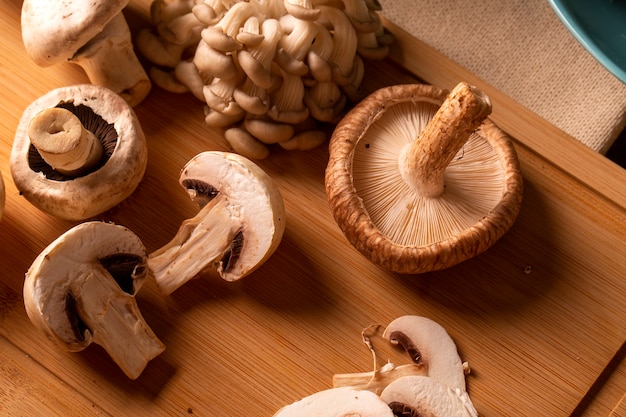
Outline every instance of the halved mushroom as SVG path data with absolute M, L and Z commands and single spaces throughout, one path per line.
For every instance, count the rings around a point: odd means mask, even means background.
M 427 85 L 400 85 L 380 89 L 362 101 L 343 118 L 333 133 L 330 144 L 330 155 L 325 180 L 328 199 L 335 219 L 351 244 L 373 262 L 390 270 L 403 273 L 420 273 L 449 267 L 477 255 L 492 246 L 514 223 L 521 205 L 523 182 L 516 153 L 510 138 L 486 117 L 492 108 L 489 99 L 474 87 L 461 82 L 448 96 L 446 91 Z
M 450 336 L 440 324 L 426 317 L 407 315 L 393 320 L 386 328 L 383 336 L 392 343 L 400 345 L 407 352 L 414 363 L 423 365 L 428 375 L 419 375 L 403 376 L 390 383 L 381 393 L 381 397 L 395 412 L 402 410 L 409 415 L 420 415 L 472 417 L 478 416 L 467 392 L 465 378 L 466 368 L 459 357 L 456 345 Z
M 66 220 L 84 220 L 108 210 L 132 194 L 142 179 L 147 165 L 147 146 L 142 128 L 132 108 L 119 95 L 104 87 L 87 84 L 57 88 L 36 100 L 25 109 L 17 127 L 11 153 L 11 173 L 16 186 L 20 192 L 28 201 L 41 210 Z
M 393 417 L 394 415 L 388 405 L 377 395 L 369 391 L 352 389 L 347 387 L 339 387 L 326 390 L 315 393 L 284 407 L 274 414 L 274 417 L 346 417 L 350 416 L 369 417 Z
M 152 87 L 150 81 L 134 52 L 129 28 L 121 10 L 128 4 L 128 0 L 97 0 L 89 3 L 70 1 L 44 0 L 25 0 L 22 6 L 21 18 L 22 36 L 26 51 L 33 61 L 40 66 L 47 66 L 62 62 L 68 62 L 80 65 L 84 70 L 92 83 L 107 87 L 119 94 L 132 106 L 139 104 L 147 95 Z
M 285 225 L 285 215 L 282 196 L 272 180 L 261 168 L 249 160 L 237 154 L 217 151 L 207 151 L 197 155 L 188 162 L 181 172 L 179 182 L 201 209 L 195 217 L 185 220 L 176 235 L 169 243 L 149 255 L 148 263 L 158 285 L 165 294 L 169 294 L 202 271 L 214 268 L 222 278 L 228 281 L 234 281 L 250 274 L 265 262 L 277 248 L 282 238 Z
M 135 297 L 147 275 L 145 248 L 139 238 L 126 227 L 102 222 L 87 222 L 78 225 L 63 234 L 42 251 L 26 273 L 23 292 L 26 311 L 31 321 L 53 341 L 72 352 L 81 351 L 92 343 L 100 344 L 130 379 L 137 379 L 149 362 L 166 348 L 158 339 L 143 318 L 139 310 Z

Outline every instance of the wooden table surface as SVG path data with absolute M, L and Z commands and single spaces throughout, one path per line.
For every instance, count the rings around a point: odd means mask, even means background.
M 168 348 L 134 381 L 127 379 L 102 348 L 94 345 L 79 353 L 68 353 L 54 346 L 31 325 L 25 313 L 21 294 L 24 275 L 34 258 L 50 242 L 74 224 L 40 212 L 19 195 L 10 177 L 9 158 L 13 136 L 22 111 L 29 103 L 53 88 L 88 81 L 79 68 L 67 64 L 41 69 L 28 60 L 22 46 L 19 28 L 21 1 L 9 0 L 0 3 L 0 45 L 0 169 L 8 192 L 0 232 L 0 415 L 23 416 L 149 415 L 154 416 L 270 416 L 283 405 L 332 385 L 332 374 L 371 370 L 371 355 L 361 341 L 361 330 L 374 322 L 384 325 L 399 315 L 416 314 L 430 317 L 444 326 L 457 343 L 462 358 L 473 370 L 467 379 L 470 396 L 481 416 L 554 416 L 619 414 L 626 385 L 626 366 L 624 361 L 626 286 L 626 172 L 527 111 L 442 56 L 387 22 L 397 41 L 388 60 L 366 65 L 366 92 L 385 85 L 422 80 L 448 89 L 462 79 L 477 84 L 493 98 L 493 120 L 514 137 L 525 180 L 524 204 L 516 224 L 493 248 L 476 258 L 446 270 L 417 276 L 394 274 L 374 266 L 349 245 L 332 219 L 325 196 L 323 178 L 328 152 L 325 146 L 306 152 L 276 150 L 258 164 L 274 178 L 283 194 L 287 212 L 287 230 L 278 251 L 260 270 L 239 282 L 229 283 L 203 275 L 169 296 L 161 295 L 153 282 L 148 282 L 137 296 L 144 318 Z M 98 218 L 127 226 L 141 238 L 150 252 L 172 238 L 182 220 L 193 215 L 196 209 L 177 182 L 179 170 L 194 155 L 205 150 L 228 150 L 221 131 L 205 127 L 201 103 L 189 95 L 170 94 L 155 87 L 147 99 L 135 108 L 149 142 L 149 162 L 145 178 L 131 198 Z M 147 25 L 149 0 L 136 0 L 125 11 L 134 31 Z

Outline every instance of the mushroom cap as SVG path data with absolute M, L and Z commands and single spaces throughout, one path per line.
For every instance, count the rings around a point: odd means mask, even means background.
M 353 389 L 349 387 L 339 387 L 320 391 L 284 407 L 274 414 L 274 417 L 342 417 L 347 416 L 374 417 L 393 417 L 393 413 L 387 404 L 381 400 L 379 396 L 370 391 Z
M 462 398 L 454 390 L 434 379 L 424 376 L 418 376 L 414 375 L 399 378 L 390 383 L 380 394 L 380 398 L 390 406 L 395 411 L 403 410 L 409 415 L 432 417 L 444 416 L 449 417 L 473 417 L 473 406 L 468 407 Z M 413 414 L 408 414 L 410 409 Z
M 415 139 L 433 116 L 447 95 L 447 91 L 429 85 L 414 84 L 387 87 L 374 92 L 353 108 L 339 123 L 333 133 L 329 147 L 330 155 L 325 178 L 327 196 L 336 222 L 352 245 L 374 263 L 395 272 L 416 274 L 450 267 L 479 254 L 493 245 L 510 227 L 516 219 L 522 200 L 523 182 L 518 159 L 510 138 L 487 118 L 481 126 L 469 139 L 445 171 L 446 187 L 441 198 L 424 198 L 416 194 L 402 178 L 398 164 L 398 156 L 407 144 Z
M 243 245 L 240 249 L 239 257 L 230 270 L 219 270 L 220 275 L 226 280 L 231 281 L 236 280 L 251 273 L 264 263 L 274 252 L 280 243 L 284 232 L 286 218 L 282 196 L 270 176 L 256 164 L 247 158 L 235 153 L 216 151 L 206 151 L 197 155 L 182 169 L 179 181 L 181 185 L 187 189 L 191 196 L 206 197 L 199 194 L 208 187 L 228 199 L 228 206 L 232 212 L 232 221 L 239 224 L 243 237 Z M 200 206 L 205 205 L 199 199 Z
M 81 351 L 93 342 L 102 346 L 126 374 L 133 380 L 139 376 L 149 361 L 161 353 L 165 348 L 143 319 L 136 302 L 135 295 L 142 285 L 148 273 L 146 250 L 140 239 L 131 231 L 123 226 L 95 221 L 80 224 L 70 229 L 47 246 L 36 258 L 26 274 L 23 291 L 25 308 L 30 321 L 54 342 L 71 351 Z
M 89 4 L 78 1 L 40 0 L 25 0 L 22 6 L 21 18 L 22 38 L 27 53 L 34 62 L 41 66 L 47 66 L 71 59 L 77 51 L 103 30 L 107 23 L 125 8 L 129 0 L 97 0 Z
M 120 254 L 136 256 L 140 263 L 145 263 L 146 251 L 142 242 L 134 233 L 125 227 L 108 223 L 94 221 L 80 224 L 70 229 L 48 245 L 36 258 L 26 274 L 23 292 L 26 311 L 29 318 L 37 328 L 41 329 L 54 341 L 71 351 L 80 351 L 92 342 L 89 330 L 78 334 L 76 325 L 67 313 L 67 295 L 75 291 L 83 277 L 103 259 Z M 132 295 L 138 291 L 147 275 L 143 274 L 133 281 Z
M 36 100 L 26 108 L 18 124 L 13 143 L 10 161 L 13 180 L 20 193 L 30 202 L 41 210 L 58 217 L 70 220 L 81 220 L 89 218 L 112 208 L 130 195 L 142 179 L 147 165 L 147 146 L 142 128 L 133 110 L 122 97 L 105 87 L 88 84 L 81 84 L 52 90 Z M 84 109 L 83 105 L 92 110 L 98 123 L 112 126 L 117 135 L 117 140 L 104 149 L 108 158 L 104 164 L 94 171 L 85 175 L 71 179 L 61 178 L 53 179 L 53 175 L 46 176 L 46 166 L 35 162 L 39 155 L 31 144 L 28 134 L 28 124 L 35 115 L 44 109 L 55 107 L 62 105 L 67 106 L 73 109 Z

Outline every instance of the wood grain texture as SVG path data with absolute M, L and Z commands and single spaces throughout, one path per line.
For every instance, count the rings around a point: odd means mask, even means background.
M 626 172 L 518 107 L 496 91 L 487 91 L 494 99 L 494 120 L 515 138 L 525 180 L 525 193 L 521 213 L 513 228 L 491 249 L 476 258 L 446 270 L 414 276 L 389 273 L 371 264 L 349 245 L 332 219 L 326 199 L 323 181 L 328 152 L 324 146 L 308 152 L 289 152 L 278 149 L 258 164 L 275 179 L 283 195 L 287 212 L 287 230 L 278 251 L 262 268 L 240 282 L 228 283 L 206 273 L 165 298 L 150 280 L 137 296 L 146 321 L 168 348 L 134 381 L 128 380 L 99 346 L 91 346 L 81 353 L 67 353 L 50 344 L 27 320 L 21 297 L 24 274 L 38 253 L 51 241 L 75 223 L 58 220 L 32 207 L 14 188 L 8 166 L 13 134 L 25 106 L 54 87 L 88 81 L 81 70 L 69 64 L 40 69 L 25 57 L 19 31 L 20 1 L 10 0 L 0 4 L 0 41 L 4 52 L 0 58 L 0 167 L 7 190 L 5 211 L 0 223 L 0 265 L 4 266 L 0 282 L 0 414 L 118 415 L 271 416 L 279 407 L 331 385 L 333 373 L 371 371 L 371 355 L 361 341 L 360 331 L 372 323 L 386 324 L 404 313 L 428 316 L 444 326 L 457 343 L 462 359 L 469 362 L 468 390 L 481 416 L 566 416 L 575 411 L 626 340 L 623 309 L 626 304 Z M 177 183 L 180 168 L 199 151 L 228 149 L 221 131 L 204 126 L 201 102 L 188 95 L 176 95 L 154 88 L 146 100 L 135 109 L 149 141 L 149 163 L 144 179 L 132 197 L 98 218 L 127 226 L 141 237 L 150 252 L 173 237 L 180 223 L 197 210 Z M 389 84 L 425 80 L 449 89 L 454 78 L 472 78 L 460 68 L 422 45 L 415 46 L 400 35 L 391 59 L 366 65 L 365 93 Z M 147 24 L 149 0 L 136 0 L 127 11 L 133 31 Z M 414 61 L 416 53 L 429 59 Z M 48 391 L 48 398 L 34 396 Z

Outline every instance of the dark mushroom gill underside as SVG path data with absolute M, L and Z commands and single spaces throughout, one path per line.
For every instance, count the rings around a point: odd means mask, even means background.
M 80 103 L 77 107 L 72 101 L 58 103 L 55 107 L 65 109 L 70 111 L 79 118 L 85 129 L 91 131 L 101 142 L 104 150 L 103 155 L 99 163 L 94 169 L 94 171 L 104 166 L 111 156 L 117 144 L 118 138 L 118 134 L 113 124 L 109 123 L 87 106 Z M 31 169 L 36 172 L 42 172 L 47 179 L 59 181 L 65 181 L 74 179 L 75 177 L 65 175 L 56 171 L 48 164 L 42 158 L 35 147 L 31 144 L 29 148 L 28 159 L 28 163 Z

